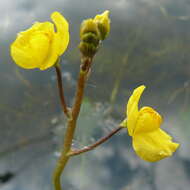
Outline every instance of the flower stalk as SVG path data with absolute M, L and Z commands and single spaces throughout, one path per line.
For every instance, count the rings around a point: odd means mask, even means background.
M 112 131 L 107 135 L 103 137 L 93 144 L 85 148 L 78 150 L 73 150 L 72 147 L 72 142 L 74 135 L 78 117 L 79 115 L 82 102 L 84 93 L 85 85 L 92 63 L 92 59 L 87 58 L 89 59 L 82 59 L 82 63 L 80 69 L 79 77 L 78 79 L 76 92 L 73 106 L 71 110 L 71 117 L 68 117 L 66 133 L 65 134 L 62 152 L 60 157 L 55 168 L 53 178 L 54 186 L 55 190 L 62 190 L 61 185 L 61 175 L 66 165 L 71 157 L 75 155 L 81 154 L 88 151 L 92 150 L 105 142 L 118 132 L 124 127 L 120 126 L 119 126 Z M 60 71 L 58 72 L 58 76 L 61 76 L 61 70 L 56 65 L 56 71 Z M 60 96 L 61 101 L 62 100 L 63 94 L 63 89 L 59 94 Z M 62 83 L 58 81 L 58 84 L 62 85 Z M 59 86 L 59 90 L 64 88 L 60 88 Z
M 74 101 L 73 105 L 70 112 L 67 107 L 64 97 L 62 84 L 61 79 L 61 72 L 60 68 L 57 63 L 55 66 L 57 75 L 59 92 L 60 97 L 62 105 L 63 111 L 67 116 L 68 120 L 67 121 L 67 126 L 64 138 L 63 148 L 61 152 L 61 155 L 58 161 L 55 169 L 53 178 L 55 190 L 61 190 L 61 182 L 60 178 L 63 171 L 71 156 L 85 152 L 93 149 L 104 142 L 116 133 L 122 128 L 120 127 L 114 130 L 107 136 L 103 138 L 98 141 L 93 145 L 89 146 L 88 149 L 80 150 L 74 153 L 72 151 L 72 142 L 74 135 L 76 127 L 77 121 L 82 103 L 84 93 L 85 85 L 89 75 L 92 63 L 93 58 L 99 48 L 100 42 L 106 38 L 109 32 L 109 27 L 110 21 L 108 17 L 110 11 L 105 11 L 105 13 L 97 16 L 93 19 L 88 19 L 84 21 L 81 25 L 80 34 L 81 41 L 79 45 L 79 48 L 82 56 L 81 61 L 80 69 Z M 70 156 L 71 151 L 73 153 Z
M 93 144 L 85 147 L 86 148 L 84 148 L 77 150 L 72 150 L 66 155 L 70 156 L 74 156 L 90 151 L 94 149 L 98 146 L 104 143 L 105 142 L 118 132 L 125 127 L 119 126 L 118 127 L 114 129 L 107 135 L 101 138 Z
M 61 100 L 61 106 L 63 111 L 68 118 L 70 117 L 69 108 L 67 107 L 64 95 L 64 90 L 62 80 L 62 74 L 61 70 L 60 65 L 59 63 L 56 63 L 54 67 L 55 67 L 57 78 L 57 84 L 59 92 L 60 102 Z
M 54 173 L 54 178 L 53 176 L 55 190 L 61 190 L 61 183 L 60 178 L 63 171 L 66 165 L 69 160 L 70 156 L 67 154 L 70 152 L 71 148 L 77 121 L 79 114 L 83 98 L 84 91 L 85 85 L 86 80 L 90 66 L 92 62 L 92 59 L 86 59 L 88 60 L 81 64 L 81 67 L 77 84 L 76 95 L 75 93 L 74 103 L 71 112 L 71 117 L 68 118 L 67 127 L 64 139 L 63 147 L 60 158 L 59 159 L 56 166 Z M 61 97 L 61 92 L 60 95 Z

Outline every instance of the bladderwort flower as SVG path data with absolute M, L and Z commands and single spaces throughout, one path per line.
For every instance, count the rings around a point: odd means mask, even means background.
M 135 151 L 138 156 L 142 159 L 146 161 L 153 162 L 158 161 L 167 157 L 171 156 L 176 150 L 179 146 L 179 144 L 172 142 L 172 137 L 160 128 L 160 126 L 162 123 L 162 118 L 159 113 L 156 112 L 153 108 L 149 107 L 142 107 L 139 111 L 138 106 L 138 104 L 141 96 L 145 88 L 143 85 L 135 89 L 128 102 L 127 105 L 126 113 L 127 117 L 121 124 L 121 126 L 126 127 L 128 130 L 129 135 L 132 136 L 132 144 Z
M 37 22 L 33 24 L 31 28 L 19 33 L 15 41 L 11 45 L 10 49 L 12 57 L 16 64 L 21 67 L 25 69 L 30 69 L 39 68 L 40 70 L 44 70 L 54 66 L 57 60 L 65 51 L 68 45 L 69 41 L 69 25 L 66 19 L 58 12 L 52 12 L 51 17 L 53 23 L 49 22 Z M 56 28 L 55 32 L 54 24 Z

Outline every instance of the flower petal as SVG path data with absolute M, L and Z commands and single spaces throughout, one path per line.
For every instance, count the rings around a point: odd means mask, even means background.
M 145 87 L 146 86 L 143 85 L 139 86 L 139 87 L 135 89 L 133 93 L 129 99 L 127 106 L 126 112 L 127 116 L 127 125 L 128 131 L 130 136 L 132 136 L 133 133 L 136 125 L 136 123 L 138 116 L 139 111 L 138 110 L 138 104 L 141 96 L 145 88 Z
M 51 16 L 51 18 L 55 24 L 57 32 L 56 33 L 56 38 L 57 44 L 59 41 L 59 55 L 62 55 L 66 49 L 68 45 L 69 41 L 69 25 L 66 19 L 58 12 L 53 12 Z
M 54 65 L 57 60 L 59 56 L 63 54 L 67 47 L 69 42 L 69 27 L 68 23 L 64 17 L 58 12 L 54 12 L 51 14 L 51 18 L 55 24 L 56 28 L 56 30 L 58 31 L 54 32 L 54 36 L 53 36 L 50 48 L 49 54 L 43 65 L 41 65 L 40 69 L 43 70 L 44 70 Z
M 30 69 L 37 68 L 41 65 L 46 58 L 49 50 L 49 37 L 48 35 L 52 33 L 53 29 L 53 24 L 49 22 L 39 23 L 41 22 L 36 22 L 32 27 L 25 31 L 19 33 L 16 39 L 11 45 L 11 55 L 16 64 L 26 69 Z
M 158 161 L 166 157 L 167 157 L 171 156 L 173 152 L 175 152 L 179 145 L 180 144 L 175 143 L 171 141 L 172 139 L 167 133 L 160 129 L 158 129 L 151 132 L 141 133 L 136 133 L 133 137 L 133 147 L 137 155 L 142 159 L 146 161 L 153 162 Z
M 138 117 L 136 124 L 136 126 L 134 130 L 134 134 L 139 133 L 150 132 L 159 128 L 162 122 L 162 118 L 159 114 L 159 113 L 154 110 L 153 108 L 149 107 L 145 107 L 141 108 L 139 112 Z

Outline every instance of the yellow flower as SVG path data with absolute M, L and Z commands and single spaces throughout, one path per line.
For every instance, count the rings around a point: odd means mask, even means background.
M 67 47 L 69 42 L 69 26 L 67 20 L 58 12 L 54 12 L 51 14 L 51 18 L 54 23 L 48 22 L 37 22 L 33 24 L 31 28 L 30 28 L 25 31 L 19 33 L 15 41 L 11 45 L 11 55 L 16 64 L 23 68 L 27 69 L 31 69 L 38 68 L 44 70 L 54 65 L 59 57 L 63 54 Z M 55 23 L 56 32 L 54 28 Z
M 179 144 L 172 142 L 172 138 L 165 132 L 161 129 L 160 130 L 160 126 L 162 123 L 162 118 L 153 108 L 149 107 L 144 107 L 139 110 L 138 109 L 138 104 L 141 96 L 145 88 L 146 87 L 142 85 L 134 90 L 134 91 L 128 102 L 126 111 L 127 117 L 121 124 L 123 127 L 127 127 L 129 135 L 132 136 L 132 141 L 133 147 L 137 155 L 144 160 L 151 162 L 159 161 L 160 160 L 166 157 L 167 157 L 171 156 L 173 152 L 175 152 L 179 145 Z

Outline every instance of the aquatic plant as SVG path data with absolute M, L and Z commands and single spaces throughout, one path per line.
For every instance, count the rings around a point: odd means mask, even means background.
M 81 149 L 73 149 L 72 144 L 84 95 L 85 85 L 89 77 L 94 57 L 98 51 L 103 40 L 105 40 L 109 34 L 110 30 L 110 24 L 109 11 L 105 11 L 105 12 L 92 18 L 87 19 L 82 22 L 80 30 L 80 42 L 79 47 L 81 54 L 81 61 L 79 75 L 73 104 L 70 109 L 67 104 L 64 94 L 60 61 L 60 56 L 63 54 L 67 47 L 69 42 L 69 26 L 67 21 L 60 13 L 56 12 L 52 13 L 51 17 L 56 27 L 56 31 L 54 30 L 54 26 L 51 22 L 36 23 L 29 29 L 23 32 L 20 32 L 16 39 L 11 46 L 11 55 L 16 64 L 22 68 L 29 69 L 39 68 L 41 70 L 45 70 L 49 68 L 54 67 L 56 71 L 59 94 L 62 108 L 64 113 L 67 118 L 67 125 L 60 157 L 55 168 L 53 178 L 55 190 L 61 190 L 61 175 L 68 162 L 72 157 L 94 149 L 109 139 L 122 129 L 127 129 L 130 136 L 132 136 L 134 150 L 139 157 L 147 161 L 154 162 L 170 156 L 175 152 L 179 145 L 179 144 L 172 142 L 172 138 L 167 133 L 160 129 L 160 126 L 162 122 L 162 118 L 152 107 L 144 107 L 138 110 L 138 105 L 141 95 L 145 88 L 143 85 L 135 89 L 127 104 L 126 114 L 126 118 L 114 129 L 110 133 L 98 140 L 94 143 Z M 111 102 L 114 103 L 114 94 Z

